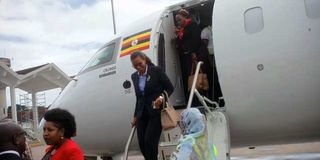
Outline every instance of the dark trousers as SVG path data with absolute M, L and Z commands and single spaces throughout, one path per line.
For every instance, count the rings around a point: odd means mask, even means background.
M 153 116 L 141 115 L 143 116 L 138 119 L 137 128 L 138 141 L 139 143 L 140 149 L 145 159 L 146 160 L 157 160 L 158 158 L 158 147 L 161 134 L 162 130 L 160 115 L 158 116 Z
M 187 101 L 189 97 L 188 84 L 188 78 L 191 73 L 192 62 L 191 58 L 191 54 L 187 54 L 181 53 L 180 56 L 180 64 L 182 76 L 183 83 L 184 95 L 185 93 L 185 98 Z

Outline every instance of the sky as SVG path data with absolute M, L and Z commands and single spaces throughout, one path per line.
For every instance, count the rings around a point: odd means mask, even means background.
M 0 57 L 10 58 L 13 70 L 19 70 L 47 63 L 54 63 L 66 73 L 71 76 L 77 74 L 80 70 L 95 52 L 97 50 L 113 36 L 113 30 L 111 8 L 110 0 L 0 0 Z M 116 19 L 117 31 L 121 32 L 127 26 L 134 21 L 162 8 L 171 4 L 179 3 L 183 0 L 114 0 L 115 16 Z M 46 92 L 47 104 L 50 104 L 60 91 L 56 90 Z M 23 93 L 19 89 L 17 94 Z M 8 99 L 6 104 L 11 105 Z

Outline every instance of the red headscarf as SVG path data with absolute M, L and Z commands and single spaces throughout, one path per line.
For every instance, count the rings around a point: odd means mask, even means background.
M 184 31 L 184 28 L 190 24 L 191 23 L 191 19 L 189 18 L 190 19 L 186 19 L 182 24 L 180 30 L 179 28 L 178 36 L 180 40 L 182 40 Z

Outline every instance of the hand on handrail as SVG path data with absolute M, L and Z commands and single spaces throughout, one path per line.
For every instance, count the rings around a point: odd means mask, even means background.
M 134 127 L 135 127 L 138 121 L 139 120 L 135 117 L 134 117 L 131 122 L 132 129 Z

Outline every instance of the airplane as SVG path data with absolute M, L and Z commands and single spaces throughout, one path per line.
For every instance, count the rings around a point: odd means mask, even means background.
M 135 100 L 135 95 L 130 75 L 135 71 L 132 67 L 130 60 L 130 54 L 134 51 L 142 51 L 157 65 L 162 67 L 176 88 L 169 101 L 175 106 L 186 107 L 187 101 L 184 97 L 178 53 L 172 41 L 174 34 L 173 28 L 175 24 L 174 17 L 179 9 L 186 8 L 192 13 L 193 19 L 199 23 L 205 19 L 212 20 L 213 41 L 216 67 L 221 89 L 225 103 L 224 109 L 226 133 L 230 135 L 230 147 L 255 146 L 273 144 L 284 144 L 300 142 L 311 142 L 320 139 L 320 69 L 320 1 L 314 0 L 271 0 L 265 1 L 243 0 L 189 0 L 165 8 L 135 22 L 124 30 L 121 34 L 117 34 L 96 53 L 79 73 L 62 91 L 50 108 L 65 108 L 75 115 L 77 123 L 77 135 L 75 139 L 87 155 L 102 155 L 112 157 L 123 153 L 131 128 L 130 123 L 133 116 Z M 132 148 L 138 149 L 137 141 L 133 141 Z M 42 120 L 38 131 L 41 132 L 44 120 Z

